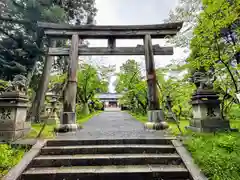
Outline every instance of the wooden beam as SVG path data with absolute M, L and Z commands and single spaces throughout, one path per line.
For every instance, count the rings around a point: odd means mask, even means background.
M 145 51 L 143 46 L 141 45 L 136 46 L 138 47 L 117 47 L 113 49 L 112 48 L 104 47 L 89 47 L 91 48 L 85 47 L 79 47 L 78 51 L 79 55 L 83 56 L 92 55 L 116 55 L 144 55 Z M 153 54 L 156 55 L 173 55 L 173 47 L 161 47 L 158 45 L 154 45 L 153 48 Z M 49 48 L 48 55 L 53 56 L 68 56 L 69 54 L 70 48 Z
M 123 39 L 144 38 L 145 34 L 150 34 L 152 38 L 163 38 L 167 36 L 174 36 L 182 27 L 183 22 L 171 23 L 162 24 L 148 25 L 136 25 L 114 26 L 104 26 L 86 25 L 74 26 L 66 24 L 60 24 L 48 23 L 38 22 L 38 27 L 44 30 L 45 34 L 52 37 L 59 38 L 70 38 L 73 34 L 77 34 L 81 37 L 79 38 L 88 39 L 110 39 L 108 38 Z
M 70 30 L 90 30 L 94 31 L 99 30 L 144 30 L 148 29 L 155 30 L 170 29 L 174 29 L 181 28 L 183 23 L 184 22 L 166 23 L 160 24 L 142 25 L 77 25 L 63 24 L 51 23 L 41 22 L 37 22 L 37 24 L 39 28 L 48 29 Z
M 108 41 L 108 48 L 113 49 L 117 48 L 116 47 L 116 39 L 112 38 L 109 38 Z
M 153 30 L 137 31 L 128 30 L 126 31 L 77 31 L 53 30 L 46 30 L 45 33 L 48 37 L 53 38 L 61 39 L 62 38 L 69 38 L 74 34 L 78 34 L 80 38 L 85 39 L 106 39 L 110 37 L 113 37 L 117 39 L 143 39 L 145 34 L 149 34 L 154 38 L 165 38 L 169 36 L 174 36 L 179 31 L 177 30 L 161 30 L 157 31 Z

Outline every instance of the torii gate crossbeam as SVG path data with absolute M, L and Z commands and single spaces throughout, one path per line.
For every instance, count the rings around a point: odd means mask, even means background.
M 67 126 L 71 130 L 77 129 L 75 125 L 76 121 L 74 117 L 76 96 L 72 94 L 77 92 L 77 77 L 76 79 L 77 72 L 78 56 L 81 55 L 145 55 L 145 59 L 148 85 L 148 97 L 149 109 L 148 116 L 150 124 L 146 125 L 154 129 L 161 129 L 166 128 L 166 124 L 164 123 L 164 117 L 159 105 L 157 85 L 157 81 L 154 62 L 154 55 L 173 55 L 173 47 L 161 47 L 158 45 L 152 45 L 152 38 L 162 38 L 171 37 L 177 34 L 177 32 L 181 29 L 183 22 L 150 25 L 118 26 L 104 26 L 86 25 L 74 26 L 66 24 L 59 24 L 38 22 L 39 32 L 41 38 L 44 34 L 51 41 L 58 39 L 72 39 L 71 47 L 67 48 L 57 47 L 49 47 L 46 53 L 48 57 L 53 56 L 70 56 L 70 59 L 68 73 L 68 81 L 64 96 L 64 105 L 63 114 L 65 114 L 62 119 L 61 126 Z M 108 39 L 108 47 L 102 47 L 92 48 L 84 47 L 78 43 L 85 39 Z M 144 43 L 144 46 L 130 47 L 116 47 L 116 39 L 142 39 Z M 45 63 L 44 69 L 51 69 L 47 66 L 51 66 L 51 63 Z M 44 88 L 43 92 L 47 90 Z

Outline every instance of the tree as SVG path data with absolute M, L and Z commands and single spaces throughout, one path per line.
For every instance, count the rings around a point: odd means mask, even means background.
M 35 62 L 39 61 L 41 62 L 44 60 L 35 57 L 39 57 L 40 45 L 37 41 L 36 32 L 36 21 L 54 22 L 56 23 L 60 22 L 80 24 L 93 23 L 94 17 L 96 13 L 95 2 L 94 0 L 77 1 L 77 0 L 70 1 L 66 0 L 17 0 L 10 0 L 2 3 L 5 4 L 0 6 L 3 11 L 0 17 L 0 19 L 8 19 L 8 22 L 4 21 L 1 24 L 0 31 L 1 35 L 0 42 L 0 46 L 1 54 L 3 55 L 1 59 L 7 63 L 3 64 L 5 68 L 1 68 L 2 74 L 8 74 L 1 77 L 3 78 L 11 80 L 14 74 L 19 73 L 26 75 L 29 74 L 30 79 L 31 77 L 32 71 L 36 71 L 38 65 L 40 65 Z M 16 66 L 9 66 L 9 61 L 11 65 L 18 63 Z M 18 68 L 19 64 L 26 68 Z M 66 42 L 60 41 L 57 43 L 63 44 Z M 14 23 L 18 22 L 18 24 Z
M 121 92 L 125 91 L 127 89 L 132 89 L 134 85 L 135 84 L 139 83 L 141 80 L 141 73 L 140 64 L 139 64 L 134 60 L 129 59 L 129 60 L 120 67 L 120 73 L 118 75 L 117 80 L 116 91 L 120 93 Z
M 122 104 L 126 105 L 127 106 L 134 112 L 143 113 L 144 115 L 147 111 L 148 104 L 147 87 L 146 81 L 143 80 L 141 74 L 140 64 L 139 64 L 134 60 L 129 59 L 129 60 L 120 67 L 120 73 L 117 74 L 116 87 L 116 91 L 120 93 L 124 93 L 124 95 L 122 99 Z
M 173 76 L 173 71 L 181 72 L 185 71 L 186 65 L 180 66 L 176 66 L 171 64 L 165 67 L 156 69 L 157 80 L 159 85 L 159 99 L 161 107 L 163 108 L 165 113 L 166 113 L 170 110 L 166 108 L 166 97 L 169 96 L 172 100 L 172 110 L 179 118 L 183 118 L 185 119 L 191 117 L 191 106 L 189 103 L 192 94 L 195 88 L 193 84 L 187 81 L 186 78 L 178 78 Z M 141 77 L 141 71 L 140 66 L 135 60 L 129 60 L 121 66 L 121 70 L 117 77 L 116 86 L 116 91 L 121 93 L 121 92 L 125 93 L 121 100 L 121 103 L 129 107 L 132 112 L 136 113 L 140 113 L 146 115 L 148 106 L 148 93 L 147 84 L 145 79 Z
M 108 83 L 102 79 L 101 75 L 100 74 L 97 70 L 97 69 L 90 65 L 86 64 L 82 64 L 80 68 L 80 70 L 77 75 L 78 82 L 77 87 L 77 101 L 82 104 L 82 113 L 85 114 L 89 114 L 89 101 L 94 98 L 95 94 L 97 93 L 106 92 L 108 88 Z
M 36 24 L 37 21 L 53 22 L 55 23 L 62 22 L 74 24 L 89 24 L 93 23 L 93 20 L 96 13 L 96 9 L 94 6 L 94 0 L 78 1 L 77 0 L 73 1 L 45 0 L 10 0 L 4 8 L 4 17 L 1 17 L 0 19 L 8 19 L 5 17 L 10 17 L 8 21 L 3 23 L 0 30 L 3 34 L 3 40 L 10 41 L 10 52 L 5 43 L 0 41 L 1 49 L 4 53 L 3 53 L 2 61 L 7 63 L 2 63 L 5 68 L 2 68 L 4 77 L 3 78 L 11 80 L 15 74 L 22 74 L 27 76 L 30 82 L 31 79 L 38 81 L 30 85 L 39 84 L 39 74 L 42 74 L 40 82 L 47 82 L 36 87 L 35 85 L 33 89 L 37 90 L 36 96 L 30 111 L 31 115 L 27 116 L 34 116 L 38 122 L 43 99 L 42 95 L 46 89 L 46 84 L 49 82 L 47 77 L 50 72 L 52 65 L 52 59 L 45 59 L 46 64 L 48 63 L 47 71 L 42 72 L 44 59 L 44 52 L 42 51 L 42 47 L 46 47 L 46 42 L 38 38 L 36 33 L 37 29 Z M 54 66 L 60 69 L 67 69 L 67 61 L 63 61 L 66 63 L 58 63 L 59 66 Z M 9 68 L 9 61 L 13 64 L 19 65 L 14 68 L 15 72 Z M 57 41 L 56 44 L 59 45 L 66 44 L 66 41 Z M 17 25 L 11 22 L 17 22 Z M 17 67 L 26 67 L 21 69 Z M 19 66 L 20 63 L 23 66 Z M 64 65 L 64 68 L 60 67 Z M 19 63 L 17 62 L 23 60 Z
M 185 70 L 186 66 L 187 65 L 180 66 L 176 66 L 171 64 L 167 66 L 162 68 L 159 68 L 156 70 L 159 87 L 159 99 L 160 103 L 163 108 L 165 113 L 166 113 L 170 110 L 166 107 L 167 96 L 169 96 L 172 101 L 172 105 L 171 110 L 175 113 L 178 118 L 179 119 L 183 118 L 185 119 L 190 117 L 191 113 L 191 107 L 189 103 L 190 100 L 192 95 L 195 88 L 193 84 L 187 81 L 186 78 L 182 77 L 177 77 L 173 75 L 169 75 L 174 71 L 176 71 L 179 73 Z
M 98 93 L 107 92 L 108 86 L 108 81 L 106 81 L 107 74 L 111 74 L 114 70 L 114 68 L 110 66 L 108 67 L 105 66 L 97 68 L 92 65 L 91 65 L 85 63 L 81 64 L 81 65 L 77 75 L 77 97 L 76 102 L 77 100 L 78 107 L 77 107 L 80 112 L 77 113 L 83 115 L 89 114 L 89 107 L 93 108 L 95 107 L 99 109 L 99 103 L 97 99 L 95 97 L 96 93 Z M 66 74 L 58 74 L 50 77 L 50 81 L 48 89 L 52 91 L 54 91 L 58 94 L 63 91 L 65 86 L 66 80 Z M 90 104 L 91 102 L 95 103 L 91 105 Z M 59 98 L 63 100 L 63 97 Z
M 213 69 L 218 80 L 215 83 L 215 87 L 218 91 L 218 92 L 223 94 L 223 101 L 226 99 L 236 99 L 235 95 L 239 90 L 238 77 L 239 79 L 239 54 L 240 50 L 239 37 L 240 29 L 238 24 L 240 15 L 239 6 L 239 0 L 236 0 L 229 2 L 225 0 L 222 0 L 215 2 L 208 0 L 203 0 L 203 12 L 200 14 L 197 27 L 194 30 L 194 36 L 191 42 L 191 49 L 192 51 L 188 61 L 191 65 L 197 69 L 203 66 L 206 70 Z
M 3 15 L 7 17 L 11 17 L 10 20 L 8 21 L 3 21 L 0 28 L 1 36 L 2 37 L 0 43 L 2 59 L 4 68 L 1 69 L 3 74 L 8 74 L 1 78 L 11 80 L 15 74 L 22 74 L 30 77 L 36 69 L 37 61 L 42 61 L 41 56 L 40 43 L 37 38 L 36 30 L 36 21 L 43 21 L 57 22 L 64 21 L 65 17 L 64 12 L 60 7 L 54 6 L 46 6 L 42 5 L 39 1 L 33 0 L 23 0 L 17 1 L 11 0 L 6 2 Z M 13 66 L 9 67 L 8 64 L 13 64 Z M 10 21 L 12 18 L 15 21 Z M 16 24 L 16 22 L 20 22 Z
M 167 22 L 176 22 L 180 21 L 184 22 L 182 30 L 175 36 L 170 39 L 169 40 L 169 41 L 179 47 L 186 47 L 188 48 L 190 44 L 190 42 L 193 36 L 193 31 L 194 29 L 197 25 L 198 16 L 202 9 L 202 4 L 201 0 L 178 0 L 178 4 L 175 9 L 170 11 L 169 16 L 170 17 L 164 21 Z

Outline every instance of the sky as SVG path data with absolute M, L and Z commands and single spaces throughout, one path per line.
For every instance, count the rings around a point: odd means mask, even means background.
M 167 18 L 170 10 L 175 8 L 179 0 L 115 0 L 96 0 L 96 7 L 98 10 L 95 20 L 96 20 L 97 25 L 137 25 L 158 24 L 163 23 L 163 20 Z M 119 71 L 120 66 L 129 59 L 134 59 L 139 62 L 144 69 L 144 56 L 105 56 L 103 57 L 92 57 L 92 59 L 97 61 L 106 65 L 116 65 L 117 71 Z M 171 60 L 175 59 L 179 59 L 183 54 L 183 50 L 179 48 L 174 48 L 174 55 L 170 56 L 166 55 L 164 56 L 155 56 L 155 63 L 156 67 L 164 66 L 171 63 Z M 143 44 L 142 40 L 117 40 L 117 46 L 132 46 L 134 47 L 138 44 Z M 91 46 L 107 46 L 107 40 L 89 40 Z M 170 46 L 163 40 L 153 40 L 152 44 L 158 44 L 161 46 Z M 109 91 L 113 93 L 114 89 L 112 83 L 117 77 L 112 77 L 110 82 Z

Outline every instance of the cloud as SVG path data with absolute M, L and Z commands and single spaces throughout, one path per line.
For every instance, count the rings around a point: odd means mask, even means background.
M 97 24 L 105 25 L 109 25 L 114 24 L 114 21 L 119 18 L 117 16 L 117 11 L 115 11 L 115 6 L 114 4 L 115 0 L 96 0 L 96 7 L 98 10 L 96 18 Z

